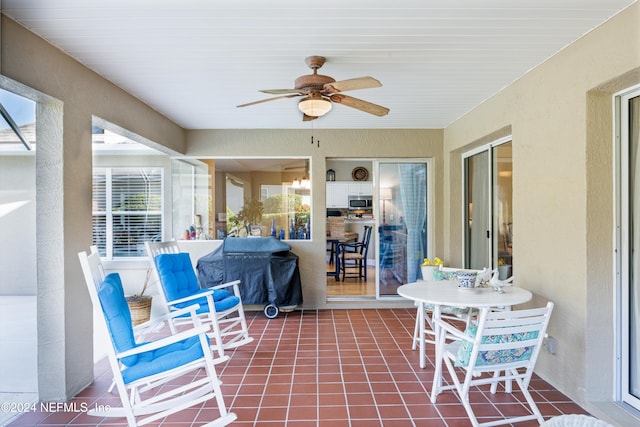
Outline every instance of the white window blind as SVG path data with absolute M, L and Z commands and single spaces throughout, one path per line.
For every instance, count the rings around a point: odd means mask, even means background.
M 119 257 L 135 257 L 146 256 L 144 242 L 150 240 L 160 240 L 162 230 L 162 170 L 158 168 L 141 167 L 139 168 L 110 168 L 94 169 L 93 176 L 93 244 L 97 246 L 102 256 L 109 259 Z

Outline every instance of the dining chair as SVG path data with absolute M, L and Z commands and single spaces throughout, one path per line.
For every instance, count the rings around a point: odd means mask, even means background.
M 447 385 L 440 385 L 439 389 L 434 391 L 435 396 L 444 390 L 452 390 L 456 392 L 473 426 L 491 426 L 535 420 L 541 425 L 544 420 L 528 388 L 543 341 L 554 305 L 551 301 L 545 307 L 525 310 L 501 311 L 481 310 L 476 324 L 470 325 L 462 332 L 444 319 L 434 319 L 435 323 L 447 333 L 440 334 L 438 344 L 443 350 L 443 359 L 452 382 Z M 477 386 L 490 385 L 490 393 L 496 394 L 498 383 L 515 381 L 529 407 L 530 413 L 480 422 L 474 412 L 470 396 L 471 388 Z M 447 343 L 445 335 L 454 336 L 458 339 Z M 439 383 L 441 379 L 433 379 Z
M 336 248 L 337 256 L 340 260 L 339 269 L 342 274 L 342 278 L 343 282 L 346 277 L 353 278 L 362 278 L 366 283 L 367 277 L 367 260 L 368 250 L 373 226 L 364 226 L 364 230 L 362 239 L 360 242 L 350 243 L 339 243 Z M 357 273 L 353 273 L 347 277 L 347 269 L 357 269 Z
M 225 350 L 236 348 L 254 341 L 249 334 L 239 288 L 239 280 L 229 282 L 208 288 L 201 289 L 189 254 L 185 252 L 181 252 L 176 240 L 164 242 L 145 242 L 146 249 L 150 259 L 150 264 L 157 274 L 160 284 L 160 294 L 169 312 L 179 310 L 191 304 L 198 303 L 200 307 L 197 314 L 202 322 L 212 326 L 212 331 L 208 334 L 212 339 L 211 349 L 218 352 L 219 357 L 223 359 Z M 169 325 L 172 331 L 176 331 L 179 325 L 192 322 L 189 317 L 173 317 Z
M 126 418 L 128 426 L 143 425 L 154 422 L 193 406 L 200 407 L 204 402 L 214 399 L 219 416 L 209 425 L 226 426 L 237 418 L 235 414 L 227 411 L 209 345 L 209 340 L 206 333 L 209 327 L 201 324 L 196 315 L 197 304 L 169 314 L 191 316 L 192 328 L 179 333 L 141 342 L 136 342 L 129 309 L 125 297 L 119 273 L 105 274 L 97 250 L 89 254 L 81 251 L 78 255 L 97 321 L 97 327 L 103 330 L 110 343 L 107 347 L 107 356 L 113 375 L 121 406 L 115 406 L 112 400 L 102 405 L 98 402 L 87 413 L 91 416 Z M 153 321 L 162 323 L 169 317 L 158 317 Z M 181 377 L 184 381 L 176 384 Z
M 337 217 L 332 216 L 328 217 L 329 229 L 329 233 L 327 236 L 327 240 L 330 244 L 329 253 L 330 251 L 329 264 L 333 264 L 336 254 L 337 245 L 340 243 L 347 243 L 355 241 L 358 237 L 358 233 L 346 231 L 345 217 L 341 216 Z

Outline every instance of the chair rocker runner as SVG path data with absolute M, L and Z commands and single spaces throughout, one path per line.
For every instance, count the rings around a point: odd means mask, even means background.
M 554 304 L 550 302 L 544 308 L 510 311 L 495 311 L 481 310 L 477 325 L 470 326 L 463 333 L 442 319 L 433 319 L 441 330 L 438 345 L 443 346 L 443 359 L 454 385 L 442 386 L 440 377 L 433 380 L 438 382 L 433 394 L 438 395 L 442 390 L 453 389 L 458 395 L 471 421 L 473 426 L 492 426 L 534 420 L 541 424 L 544 420 L 531 395 L 528 388 L 546 331 Z M 471 387 L 490 384 L 492 394 L 496 393 L 498 383 L 502 381 L 508 382 L 514 380 L 525 398 L 531 413 L 523 415 L 480 423 L 475 414 L 469 396 Z M 460 340 L 445 344 L 446 335 L 455 336 Z
M 220 358 L 224 357 L 224 351 L 238 347 L 253 341 L 249 334 L 239 289 L 239 281 L 233 281 L 206 289 L 200 288 L 189 254 L 184 252 L 180 252 L 177 242 L 173 241 L 166 242 L 145 242 L 146 248 L 151 259 L 151 263 L 160 281 L 161 297 L 164 301 L 169 312 L 179 310 L 191 304 L 197 303 L 200 307 L 196 314 L 205 325 L 211 325 L 212 329 L 209 335 L 212 340 L 211 349 L 218 352 Z M 183 316 L 173 317 L 170 323 L 171 330 L 176 332 L 176 326 L 191 322 L 190 318 Z
M 131 322 L 131 318 L 119 274 L 114 272 L 105 276 L 98 252 L 80 252 L 78 256 L 94 309 L 99 315 L 97 326 L 103 330 L 111 343 L 107 348 L 107 355 L 114 377 L 114 381 L 121 401 L 122 407 L 105 406 L 104 411 L 97 408 L 88 411 L 88 415 L 106 417 L 125 417 L 129 426 L 140 426 L 160 420 L 167 416 L 215 398 L 219 417 L 206 425 L 220 427 L 230 424 L 237 418 L 235 414 L 226 410 L 206 332 L 210 327 L 202 325 L 196 315 L 197 305 L 190 306 L 171 315 L 191 315 L 194 327 L 180 333 L 141 343 L 136 343 Z M 165 387 L 165 384 L 184 376 L 188 379 L 182 385 Z M 159 318 L 160 323 L 167 319 Z

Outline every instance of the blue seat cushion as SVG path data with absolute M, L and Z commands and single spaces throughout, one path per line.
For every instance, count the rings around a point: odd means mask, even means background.
M 169 345 L 158 349 L 142 353 L 137 356 L 137 362 L 126 367 L 122 372 L 123 379 L 126 384 L 139 379 L 170 370 L 197 360 L 204 356 L 198 335 Z
M 122 352 L 135 347 L 136 343 L 132 327 L 130 311 L 124 295 L 121 279 L 118 273 L 109 273 L 99 286 L 97 292 L 112 342 L 117 352 Z M 137 361 L 137 356 L 131 356 L 121 360 L 126 365 L 135 364 Z
M 188 253 L 178 253 L 176 254 L 160 254 L 155 257 L 156 266 L 164 292 L 168 301 L 180 299 L 205 291 L 200 289 L 197 278 Z M 213 297 L 214 301 L 223 300 L 231 294 L 228 290 L 214 290 Z M 203 296 L 201 300 L 195 301 L 202 306 L 206 306 L 206 300 Z M 190 302 L 179 306 L 184 307 L 192 304 L 195 302 Z
M 524 346 L 518 348 L 490 351 L 480 351 L 477 358 L 476 365 L 492 365 L 530 360 L 533 346 Z M 501 334 L 483 336 L 482 341 L 483 344 L 493 344 L 522 341 L 535 339 L 539 336 L 537 331 L 512 334 Z M 462 367 L 468 366 L 473 348 L 473 343 L 463 340 L 460 344 L 455 362 L 455 366 Z M 471 325 L 464 331 L 468 336 L 475 337 L 477 332 L 477 325 Z
M 214 300 L 214 304 L 216 312 L 221 312 L 229 309 L 236 306 L 240 303 L 240 299 L 236 296 L 229 296 L 221 300 L 215 301 Z M 201 298 L 194 301 L 201 305 L 196 312 L 198 314 L 208 313 L 210 311 L 207 302 L 205 298 Z M 181 308 L 187 307 L 190 305 L 194 304 L 194 302 L 187 302 L 178 304 L 174 306 Z M 187 313 L 183 315 L 177 317 L 187 317 L 191 314 Z

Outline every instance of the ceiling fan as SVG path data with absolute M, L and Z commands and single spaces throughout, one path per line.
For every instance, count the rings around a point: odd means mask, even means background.
M 382 85 L 379 81 L 371 77 L 362 77 L 340 81 L 335 81 L 333 77 L 317 74 L 317 70 L 325 63 L 326 58 L 321 56 L 310 56 L 305 59 L 306 64 L 313 70 L 312 74 L 301 76 L 296 79 L 293 89 L 276 89 L 260 90 L 260 92 L 277 95 L 279 96 L 239 105 L 236 107 L 244 107 L 274 100 L 304 96 L 297 105 L 303 114 L 303 121 L 314 120 L 330 111 L 333 103 L 341 104 L 377 116 L 387 115 L 390 110 L 385 107 L 342 94 L 342 92 L 354 90 L 381 87 Z

